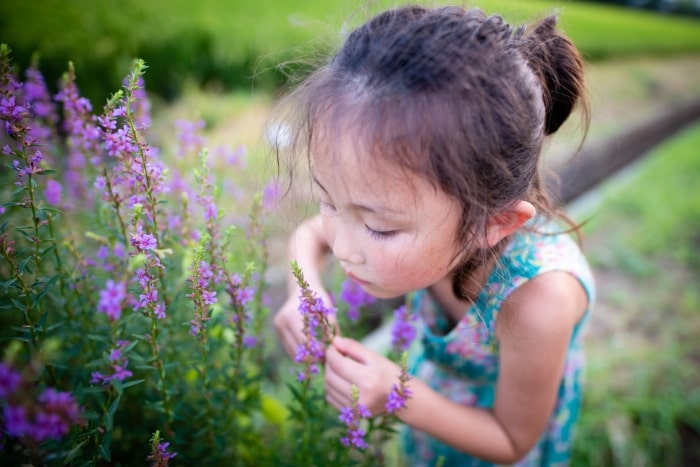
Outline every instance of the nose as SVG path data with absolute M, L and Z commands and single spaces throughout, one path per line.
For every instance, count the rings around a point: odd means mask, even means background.
M 361 244 L 355 237 L 351 228 L 343 225 L 340 219 L 336 218 L 325 223 L 330 246 L 333 253 L 340 262 L 346 264 L 360 264 L 364 262 L 364 257 L 361 251 Z

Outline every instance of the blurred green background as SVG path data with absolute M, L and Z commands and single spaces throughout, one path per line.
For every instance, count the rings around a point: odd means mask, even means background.
M 589 328 L 587 392 L 572 465 L 659 466 L 700 464 L 700 123 L 671 136 L 632 166 L 568 207 L 577 220 L 586 220 L 584 247 L 596 271 L 600 298 Z M 261 140 L 266 116 L 275 97 L 290 79 L 302 75 L 342 39 L 341 33 L 392 2 L 261 0 L 257 2 L 238 0 L 165 1 L 7 0 L 0 2 L 0 41 L 10 44 L 19 70 L 37 58 L 51 88 L 73 60 L 81 90 L 99 108 L 110 93 L 118 89 L 133 57 L 147 61 L 146 85 L 154 105 L 153 137 L 156 144 L 172 144 L 173 122 L 180 117 L 205 119 L 209 141 L 249 145 L 249 162 L 261 175 L 256 178 L 233 173 L 229 177 L 244 189 L 265 179 L 271 164 Z M 469 3 L 518 23 L 554 12 L 560 14 L 560 25 L 581 50 L 586 60 L 593 119 L 587 143 L 616 144 L 615 136 L 700 97 L 700 1 L 619 0 L 614 2 L 481 0 Z M 282 276 L 285 239 L 296 218 L 291 214 L 280 217 L 273 229 L 273 291 L 283 294 Z M 576 149 L 575 121 L 550 143 L 548 156 L 565 161 Z
M 188 81 L 205 88 L 220 90 L 241 89 L 271 91 L 284 82 L 287 74 L 302 71 L 309 62 L 338 44 L 340 28 L 360 22 L 370 13 L 398 2 L 385 0 L 366 2 L 346 0 L 335 1 L 309 0 L 301 2 L 290 0 L 149 0 L 94 1 L 90 0 L 4 0 L 0 5 L 0 29 L 3 38 L 13 49 L 16 62 L 24 68 L 37 51 L 48 82 L 53 85 L 64 70 L 68 60 L 74 61 L 83 93 L 99 104 L 117 87 L 132 58 L 143 58 L 150 66 L 147 84 L 149 90 L 169 99 L 177 98 Z M 561 13 L 561 25 L 578 45 L 587 59 L 593 61 L 643 55 L 665 55 L 700 51 L 700 30 L 697 20 L 690 17 L 652 15 L 646 10 L 623 9 L 599 3 L 564 1 L 515 1 L 481 0 L 470 2 L 489 12 L 499 12 L 512 21 L 523 21 L 554 9 Z

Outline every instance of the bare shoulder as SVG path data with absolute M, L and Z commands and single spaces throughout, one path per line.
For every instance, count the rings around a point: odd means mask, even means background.
M 562 271 L 552 271 L 540 275 L 528 281 L 513 292 L 503 304 L 499 314 L 498 322 L 499 329 L 506 325 L 511 331 L 516 330 L 531 335 L 545 334 L 555 331 L 571 330 L 584 314 L 588 304 L 588 299 L 584 289 L 579 280 L 569 273 Z

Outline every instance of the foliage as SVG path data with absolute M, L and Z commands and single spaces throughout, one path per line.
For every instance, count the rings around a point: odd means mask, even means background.
M 700 198 L 689 194 L 700 192 L 700 160 L 697 156 L 697 149 L 700 145 L 700 127 L 695 125 L 652 151 L 641 164 L 634 183 L 609 187 L 607 204 L 593 224 L 614 223 L 626 231 L 620 236 L 625 242 L 618 242 L 619 248 L 609 256 L 623 259 L 634 253 L 638 258 L 628 258 L 627 264 L 640 264 L 636 269 L 641 271 L 656 272 L 643 266 L 651 255 L 667 254 L 684 265 L 700 270 L 700 254 L 698 250 L 700 226 Z
M 697 336 L 700 331 L 700 292 L 696 286 L 700 273 L 697 248 L 700 217 L 700 199 L 689 194 L 698 192 L 700 127 L 696 124 L 651 151 L 626 179 L 602 188 L 604 201 L 586 228 L 588 237 L 601 234 L 607 241 L 590 255 L 600 272 L 615 270 L 619 280 L 614 282 L 615 302 L 603 311 L 614 313 L 613 322 L 625 322 L 623 332 L 611 331 L 609 338 L 591 340 L 584 403 L 578 428 L 572 465 L 694 465 L 700 458 L 696 447 L 700 434 L 700 370 L 697 364 L 700 353 Z
M 38 70 L 30 67 L 23 84 L 11 70 L 8 46 L 0 46 L 0 118 L 3 124 L 0 220 L 0 337 L 2 356 L 0 367 L 0 462 L 4 465 L 112 464 L 137 465 L 147 460 L 160 467 L 170 462 L 212 465 L 320 465 L 370 462 L 379 446 L 372 440 L 391 429 L 393 414 L 372 419 L 340 417 L 324 400 L 322 360 L 328 334 L 308 360 L 300 347 L 299 371 L 275 374 L 266 347 L 267 304 L 265 274 L 268 261 L 267 216 L 274 206 L 278 191 L 274 182 L 255 194 L 246 193 L 238 202 L 249 207 L 249 216 L 242 221 L 223 206 L 224 200 L 201 137 L 202 122 L 178 121 L 177 141 L 180 160 L 199 155 L 201 166 L 190 174 L 167 164 L 149 140 L 149 102 L 143 90 L 144 61 L 136 60 L 121 90 L 111 97 L 101 113 L 94 115 L 89 102 L 78 93 L 73 66 L 64 74 L 58 94 L 52 99 Z M 300 310 L 307 321 L 315 312 L 336 313 L 319 305 L 304 282 L 302 270 L 295 268 L 303 299 L 313 305 Z M 212 151 L 236 165 L 240 162 L 239 152 Z M 407 376 L 397 377 L 403 395 L 408 395 Z M 284 400 L 284 385 L 292 396 Z
M 344 30 L 379 9 L 401 3 L 394 0 L 329 2 L 319 1 L 294 2 L 289 0 L 257 2 L 213 0 L 187 1 L 148 1 L 123 0 L 117 9 L 109 3 L 84 0 L 28 2 L 21 0 L 0 1 L 0 39 L 11 45 L 20 65 L 27 68 L 36 52 L 40 55 L 44 72 L 51 87 L 64 70 L 68 59 L 73 60 L 80 75 L 91 78 L 79 82 L 84 94 L 94 103 L 104 101 L 109 91 L 119 86 L 122 72 L 134 57 L 143 57 L 152 68 L 148 83 L 150 91 L 169 99 L 176 97 L 188 81 L 213 89 L 273 90 L 286 81 L 288 75 L 303 74 L 308 64 L 336 46 Z M 501 0 L 481 0 L 469 3 L 491 13 L 500 13 L 517 23 L 554 11 L 560 12 L 562 26 L 580 48 L 587 59 L 594 60 L 644 54 L 697 53 L 700 49 L 700 29 L 693 20 L 663 16 L 618 7 L 566 1 L 539 0 L 526 2 L 505 2 Z M 430 1 L 429 4 L 444 4 L 446 1 Z

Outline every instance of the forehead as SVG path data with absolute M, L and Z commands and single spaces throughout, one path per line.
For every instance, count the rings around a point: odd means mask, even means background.
M 331 201 L 339 207 L 350 207 L 383 214 L 422 219 L 429 223 L 433 217 L 440 217 L 442 221 L 448 212 L 458 213 L 455 201 L 430 183 L 421 175 L 392 163 L 381 157 L 354 149 L 357 146 L 349 144 L 336 146 L 331 151 L 314 153 L 312 157 L 312 174 L 320 186 L 331 197 Z

